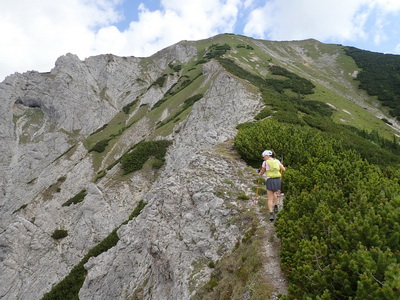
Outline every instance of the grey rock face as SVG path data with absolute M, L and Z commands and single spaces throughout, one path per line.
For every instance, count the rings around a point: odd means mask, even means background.
M 220 197 L 221 190 L 246 191 L 249 178 L 237 176 L 240 169 L 244 175 L 246 166 L 241 162 L 218 151 L 218 145 L 234 138 L 236 124 L 249 120 L 260 106 L 259 96 L 250 91 L 239 81 L 228 74 L 214 61 L 203 66 L 204 84 L 209 86 L 202 99 L 196 103 L 187 119 L 176 125 L 173 134 L 166 137 L 174 142 L 168 151 L 165 166 L 154 183 L 155 171 L 134 173 L 128 180 L 115 180 L 118 165 L 109 170 L 103 178 L 96 180 L 95 154 L 89 153 L 82 141 L 113 118 L 123 107 L 137 99 L 141 100 L 138 107 L 146 104 L 150 110 L 178 80 L 178 76 L 169 74 L 163 87 L 150 86 L 170 63 L 185 64 L 197 56 L 197 49 L 189 43 L 181 43 L 170 47 L 148 59 L 102 55 L 81 61 L 74 55 L 68 54 L 58 59 L 53 69 L 48 73 L 31 72 L 9 76 L 0 86 L 0 165 L 2 173 L 0 183 L 0 299 L 39 299 L 70 272 L 92 248 L 127 219 L 140 200 L 149 202 L 142 213 L 118 231 L 120 239 L 117 245 L 106 252 L 89 260 L 85 267 L 89 271 L 80 293 L 80 299 L 126 299 L 143 290 L 144 299 L 187 299 L 194 281 L 199 284 L 205 280 L 211 270 L 203 270 L 194 277 L 193 263 L 201 259 L 216 260 L 236 242 L 241 232 L 228 222 L 241 208 L 234 198 Z M 132 145 L 153 134 L 154 127 L 148 118 L 143 118 L 126 130 L 115 147 L 116 151 L 104 156 L 114 161 Z M 66 201 L 84 190 L 86 195 L 83 202 L 65 206 Z M 57 241 L 51 237 L 56 229 L 66 230 L 69 235 Z M 168 117 L 169 112 L 167 108 L 160 117 L 160 121 Z M 99 169 L 108 167 L 104 160 Z
M 193 279 L 193 263 L 200 258 L 216 261 L 220 255 L 232 247 L 241 233 L 235 225 L 230 225 L 229 220 L 237 213 L 236 198 L 226 202 L 216 195 L 221 187 L 240 191 L 248 191 L 251 181 L 248 176 L 243 178 L 237 174 L 247 174 L 245 163 L 219 154 L 215 146 L 234 137 L 236 124 L 249 120 L 259 105 L 256 95 L 251 94 L 244 86 L 214 65 L 209 69 L 218 76 L 202 100 L 195 104 L 192 113 L 173 138 L 174 142 L 169 151 L 166 168 L 144 198 L 148 204 L 138 218 L 119 229 L 120 240 L 116 247 L 89 261 L 85 266 L 89 273 L 79 295 L 81 299 L 126 299 L 140 288 L 145 288 L 144 299 L 190 299 L 190 283 Z M 210 270 L 197 279 L 201 283 Z M 225 187 L 229 181 L 233 186 Z

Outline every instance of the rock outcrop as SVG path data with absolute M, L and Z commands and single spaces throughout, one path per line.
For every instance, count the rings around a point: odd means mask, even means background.
M 84 145 L 85 138 L 109 122 L 126 105 L 137 99 L 150 110 L 180 78 L 170 74 L 162 87 L 151 85 L 171 62 L 185 64 L 198 54 L 195 46 L 178 44 L 154 55 L 153 60 L 105 55 L 89 58 L 83 62 L 71 54 L 58 58 L 54 69 L 47 73 L 31 72 L 9 76 L 0 86 L 2 122 L 1 167 L 4 172 L 1 184 L 0 280 L 2 284 L 0 290 L 0 299 L 39 299 L 70 272 L 73 267 L 79 263 L 86 253 L 125 221 L 141 199 L 149 203 L 138 217 L 118 230 L 120 240 L 115 247 L 97 257 L 91 258 L 85 266 L 88 273 L 79 295 L 81 299 L 126 299 L 143 287 L 147 291 L 143 297 L 147 299 L 187 299 L 191 292 L 190 286 L 193 275 L 193 263 L 200 259 L 217 260 L 226 251 L 232 247 L 241 234 L 237 226 L 228 222 L 242 207 L 236 198 L 218 195 L 223 190 L 237 193 L 248 191 L 250 177 L 237 175 L 246 173 L 246 164 L 217 150 L 217 146 L 234 138 L 237 124 L 250 120 L 261 105 L 260 96 L 224 70 L 213 60 L 203 66 L 204 86 L 209 85 L 201 100 L 195 103 L 189 116 L 166 137 L 174 142 L 167 153 L 165 165 L 160 173 L 139 171 L 127 180 L 115 180 L 118 164 L 99 180 L 95 180 L 97 170 L 94 164 L 94 156 Z M 143 118 L 125 131 L 116 147 L 120 148 L 114 159 L 155 130 L 149 118 Z M 82 191 L 86 194 L 83 202 L 64 207 L 65 201 Z M 68 236 L 59 240 L 52 239 L 52 234 L 57 229 L 67 230 Z M 198 282 L 206 280 L 209 271 L 205 270 Z

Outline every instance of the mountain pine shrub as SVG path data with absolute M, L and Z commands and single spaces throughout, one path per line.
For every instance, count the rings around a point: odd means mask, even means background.
M 104 152 L 105 148 L 108 146 L 110 139 L 110 138 L 106 139 L 105 139 L 98 142 L 89 150 L 89 152 L 94 151 L 100 153 Z
M 274 150 L 288 169 L 283 175 L 283 190 L 286 196 L 284 208 L 279 214 L 276 223 L 277 233 L 281 240 L 281 264 L 289 281 L 289 295 L 281 297 L 285 299 L 400 299 L 400 279 L 397 272 L 400 268 L 400 174 L 396 166 L 383 168 L 366 161 L 356 150 L 350 150 L 342 144 L 346 139 L 346 130 L 340 135 L 328 134 L 307 126 L 280 123 L 273 120 L 267 120 L 240 127 L 235 142 L 235 147 L 246 161 L 259 166 L 261 162 L 261 151 L 267 148 Z
M 76 204 L 83 201 L 85 197 L 87 194 L 86 190 L 83 190 L 78 193 L 78 194 L 71 198 L 69 200 L 62 204 L 63 208 L 65 206 L 70 206 L 72 204 Z
M 400 56 L 397 55 L 378 53 L 362 50 L 352 47 L 346 47 L 345 50 L 347 55 L 351 56 L 355 61 L 357 65 L 361 70 L 357 76 L 357 80 L 359 81 L 359 88 L 366 90 L 369 95 L 376 96 L 381 101 L 382 105 L 389 107 L 391 115 L 399 120 L 400 118 L 400 87 L 399 83 L 400 79 Z
M 66 230 L 60 229 L 56 229 L 51 236 L 52 238 L 56 240 L 61 239 L 67 236 L 68 236 L 68 231 Z
M 139 100 L 138 101 L 138 96 L 136 99 L 123 107 L 123 109 L 122 109 L 125 114 L 129 114 L 130 111 L 132 107 L 136 105 L 137 104 Z
M 138 144 L 134 149 L 123 156 L 121 160 L 121 167 L 125 175 L 130 173 L 141 169 L 146 161 L 151 157 L 154 157 L 160 161 L 164 162 L 164 158 L 168 147 L 172 142 L 165 140 L 160 140 L 158 141 L 145 141 Z M 160 165 L 157 166 L 160 167 Z

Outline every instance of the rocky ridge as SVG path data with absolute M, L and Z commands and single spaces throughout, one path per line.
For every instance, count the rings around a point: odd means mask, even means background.
M 154 63 L 143 66 L 143 60 L 135 58 L 120 58 L 109 55 L 95 57 L 82 61 L 70 54 L 60 58 L 51 72 L 44 74 L 33 72 L 9 76 L 1 85 L 2 133 L 2 169 L 6 171 L 2 183 L 1 212 L 1 282 L 0 299 L 38 299 L 55 284 L 64 278 L 89 250 L 127 219 L 130 213 L 140 200 L 145 200 L 148 204 L 140 216 L 118 230 L 120 241 L 117 246 L 97 257 L 91 259 L 85 266 L 88 273 L 80 294 L 80 299 L 127 299 L 140 285 L 151 289 L 151 294 L 145 295 L 145 299 L 184 299 L 189 296 L 190 271 L 193 262 L 201 257 L 215 261 L 236 242 L 242 232 L 234 225 L 229 225 L 229 220 L 243 207 L 239 202 L 216 196 L 217 190 L 223 187 L 246 193 L 250 184 L 236 174 L 240 169 L 242 174 L 248 173 L 244 164 L 215 151 L 217 145 L 234 137 L 236 124 L 251 120 L 261 105 L 258 95 L 247 89 L 245 85 L 227 73 L 214 61 L 204 65 L 203 71 L 209 86 L 203 98 L 195 104 L 189 117 L 178 125 L 168 138 L 174 142 L 167 154 L 165 167 L 160 174 L 137 172 L 127 181 L 118 182 L 112 179 L 117 167 L 96 183 L 92 180 L 96 175 L 92 160 L 81 140 L 110 120 L 122 107 L 141 95 L 141 105 L 153 106 L 176 81 L 171 75 L 163 89 L 150 86 L 170 61 L 186 62 L 197 53 L 193 48 L 178 45 L 167 49 L 162 55 L 156 53 Z M 125 132 L 125 149 L 149 135 L 152 129 L 145 119 Z M 84 189 L 87 194 L 84 202 L 65 207 L 61 204 Z M 61 240 L 51 239 L 52 232 L 58 228 L 66 229 L 69 235 Z M 207 280 L 206 271 L 198 281 Z M 78 142 L 71 148 L 72 141 Z

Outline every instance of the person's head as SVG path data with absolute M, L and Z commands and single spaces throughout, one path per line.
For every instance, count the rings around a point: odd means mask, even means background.
M 262 152 L 262 156 L 264 160 L 269 158 L 270 157 L 274 157 L 274 153 L 270 150 L 266 150 Z

